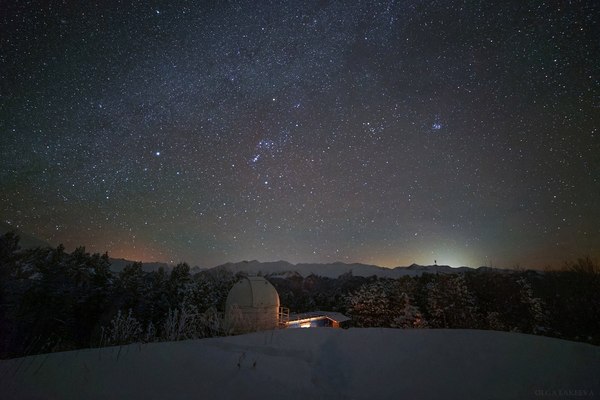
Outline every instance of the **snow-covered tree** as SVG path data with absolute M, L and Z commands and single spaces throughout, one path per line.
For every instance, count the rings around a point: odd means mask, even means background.
M 181 263 L 174 267 L 167 282 L 167 290 L 169 299 L 172 307 L 176 307 L 184 302 L 184 301 L 189 302 L 189 298 L 192 294 L 193 290 L 192 287 L 193 283 L 190 272 L 190 266 L 186 263 Z
M 526 332 L 537 333 L 542 333 L 548 330 L 547 326 L 548 319 L 543 301 L 539 298 L 535 297 L 530 283 L 524 275 L 517 280 L 520 289 L 519 293 L 520 297 L 520 302 L 525 306 L 528 313 L 529 326 L 525 328 Z
M 433 328 L 473 328 L 477 326 L 477 311 L 475 299 L 468 289 L 463 273 L 453 275 L 439 275 L 427 285 L 427 309 L 429 317 L 428 321 Z
M 149 322 L 145 331 L 143 335 L 143 341 L 146 343 L 153 342 L 157 340 L 157 334 L 156 329 L 153 323 Z
M 102 329 L 102 338 L 101 343 L 104 345 L 119 345 L 132 343 L 140 340 L 143 331 L 140 323 L 136 318 L 132 316 L 132 311 L 131 308 L 125 316 L 120 309 L 117 314 L 111 321 L 109 326 Z
M 362 327 L 389 327 L 393 326 L 395 320 L 402 312 L 404 305 L 401 295 L 394 281 L 381 279 L 374 282 L 362 285 L 358 290 L 347 296 L 346 301 L 346 308 L 348 313 L 352 318 L 355 325 Z
M 391 327 L 406 328 L 427 328 L 427 323 L 419 308 L 415 305 L 413 303 L 410 298 L 406 293 L 402 293 L 401 298 L 402 308 L 399 314 L 394 320 Z
M 203 313 L 199 315 L 198 322 L 198 337 L 212 337 L 222 335 L 224 332 L 222 319 L 219 315 L 217 311 L 214 307 L 211 307 Z
M 502 331 L 507 330 L 507 327 L 503 320 L 502 316 L 499 312 L 493 311 L 489 311 L 486 315 L 486 323 L 485 327 L 491 330 Z

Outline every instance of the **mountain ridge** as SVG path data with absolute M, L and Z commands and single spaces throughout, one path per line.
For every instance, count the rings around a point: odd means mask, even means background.
M 464 266 L 454 268 L 447 265 L 419 265 L 414 263 L 409 266 L 399 266 L 391 268 L 370 264 L 356 263 L 347 263 L 339 261 L 328 263 L 300 263 L 294 264 L 284 260 L 262 262 L 257 260 L 245 260 L 236 262 L 229 262 L 209 268 L 191 266 L 191 274 L 206 270 L 227 270 L 233 273 L 259 274 L 273 276 L 289 276 L 296 273 L 304 278 L 312 274 L 332 278 L 337 278 L 341 275 L 350 273 L 355 276 L 369 277 L 374 276 L 385 278 L 398 278 L 402 276 L 419 276 L 425 273 L 453 274 L 475 270 L 510 271 L 502 269 L 486 267 L 472 268 Z M 0 220 L 0 235 L 13 230 L 21 237 L 21 248 L 25 249 L 39 247 L 53 247 L 48 243 L 32 235 L 26 233 Z M 173 268 L 174 264 L 156 261 L 142 262 L 143 270 L 147 272 L 153 272 L 162 267 L 169 271 Z M 137 261 L 110 257 L 111 270 L 118 273 L 122 271 L 126 265 L 131 264 Z
M 425 266 L 414 264 L 407 267 L 401 266 L 389 268 L 369 264 L 336 262 L 330 263 L 303 263 L 293 264 L 283 260 L 267 262 L 262 262 L 255 260 L 245 260 L 238 262 L 230 262 L 208 269 L 211 270 L 227 270 L 234 273 L 260 274 L 270 276 L 275 276 L 284 275 L 295 272 L 304 277 L 308 276 L 312 274 L 332 278 L 337 278 L 341 275 L 349 273 L 355 276 L 360 276 L 365 277 L 374 276 L 389 278 L 397 278 L 403 276 L 418 276 L 424 273 L 432 273 L 453 274 L 476 270 L 476 269 L 463 266 L 456 268 L 445 265 L 427 265 Z M 493 268 L 496 271 L 507 271 Z

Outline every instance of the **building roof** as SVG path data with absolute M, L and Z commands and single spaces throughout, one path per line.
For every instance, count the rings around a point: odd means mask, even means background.
M 278 293 L 271 283 L 262 277 L 244 277 L 237 282 L 232 288 L 229 293 L 226 302 L 227 310 L 234 305 L 241 308 L 254 308 L 279 307 L 280 303 Z
M 289 322 L 292 322 L 307 319 L 317 318 L 321 317 L 325 317 L 337 322 L 344 322 L 352 319 L 339 312 L 325 311 L 310 311 L 312 312 L 300 313 L 290 313 Z

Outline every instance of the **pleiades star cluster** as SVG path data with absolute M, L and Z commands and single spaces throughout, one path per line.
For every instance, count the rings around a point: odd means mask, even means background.
M 136 260 L 183 261 L 203 267 L 247 259 L 299 262 L 363 262 L 387 266 L 429 264 L 545 267 L 587 255 L 600 257 L 600 28 L 600 4 L 596 1 L 251 1 L 6 1 L 0 4 L 0 217 L 1 221 L 68 250 L 83 244 L 88 250 Z

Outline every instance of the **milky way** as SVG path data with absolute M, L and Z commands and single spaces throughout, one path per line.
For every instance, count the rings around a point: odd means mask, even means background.
M 392 266 L 412 263 L 544 267 L 585 255 L 600 256 L 600 62 L 600 8 L 596 1 L 552 2 L 514 1 L 213 2 L 110 2 L 106 3 L 10 2 L 1 5 L 0 112 L 0 220 L 48 241 L 133 259 L 187 262 L 204 266 L 247 259 L 305 262 L 357 261 Z

